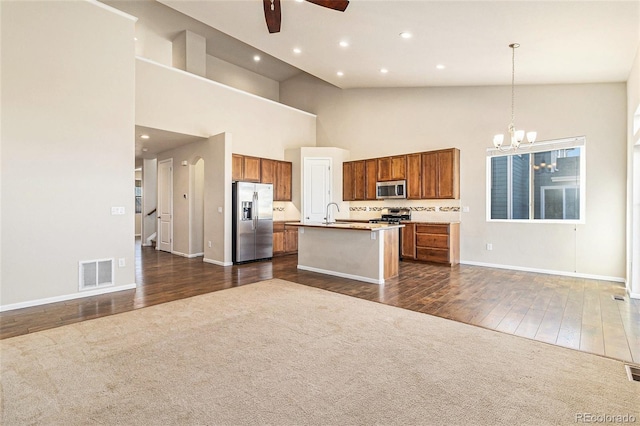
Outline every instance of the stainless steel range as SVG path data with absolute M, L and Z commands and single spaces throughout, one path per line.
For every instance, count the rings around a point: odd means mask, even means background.
M 369 223 L 399 223 L 404 220 L 411 220 L 411 210 L 408 208 L 398 208 L 390 207 L 384 209 L 380 218 L 373 219 L 369 220 Z

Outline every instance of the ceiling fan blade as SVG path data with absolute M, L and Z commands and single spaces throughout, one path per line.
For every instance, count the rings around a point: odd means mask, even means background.
M 281 11 L 280 0 L 263 0 L 263 3 L 265 18 L 269 33 L 276 33 L 280 32 L 281 22 Z
M 309 2 L 317 5 L 336 10 L 341 11 L 345 11 L 349 3 L 349 0 L 306 0 Z

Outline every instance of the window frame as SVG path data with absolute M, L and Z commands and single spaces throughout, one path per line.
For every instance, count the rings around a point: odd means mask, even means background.
M 486 222 L 559 224 L 586 224 L 586 137 L 582 136 L 569 138 L 545 141 L 535 143 L 532 148 L 503 152 L 494 148 L 488 148 L 486 158 Z M 530 172 L 529 177 L 529 219 L 494 219 L 491 217 L 492 183 L 492 167 L 491 160 L 495 157 L 505 157 L 530 154 L 529 161 L 533 162 L 535 158 L 534 154 L 538 153 L 571 148 L 580 148 L 580 166 L 579 193 L 580 198 L 579 207 L 579 219 L 537 219 L 533 217 L 534 206 L 532 200 L 534 188 L 534 175 L 533 171 Z M 507 184 L 508 188 L 512 188 L 512 172 L 508 168 L 507 172 L 508 178 Z M 508 197 L 508 200 L 512 199 L 512 197 Z M 541 206 L 545 204 L 541 201 Z M 507 204 L 511 205 L 510 201 Z

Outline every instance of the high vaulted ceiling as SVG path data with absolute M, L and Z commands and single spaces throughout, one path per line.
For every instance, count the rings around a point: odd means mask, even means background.
M 516 50 L 516 84 L 536 84 L 618 82 L 627 81 L 640 39 L 640 1 L 506 1 L 352 0 L 345 12 L 338 12 L 306 2 L 282 0 L 282 29 L 280 33 L 268 34 L 264 19 L 262 0 L 158 0 L 164 4 L 289 64 L 342 88 L 483 85 L 511 84 L 511 49 L 507 46 L 515 41 L 522 46 Z M 406 31 L 413 35 L 410 39 L 402 39 L 399 34 Z M 338 46 L 341 41 L 349 42 L 349 47 Z

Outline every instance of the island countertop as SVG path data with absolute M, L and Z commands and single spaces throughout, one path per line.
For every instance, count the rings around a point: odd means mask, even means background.
M 371 231 L 373 232 L 399 228 L 402 228 L 406 225 L 400 224 L 372 223 L 344 222 L 337 222 L 328 224 L 316 223 L 288 222 L 284 224 L 288 226 L 304 227 L 341 230 L 354 230 Z

